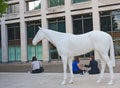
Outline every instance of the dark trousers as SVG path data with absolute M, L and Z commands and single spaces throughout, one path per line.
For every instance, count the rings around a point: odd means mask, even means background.
M 35 69 L 37 70 L 32 70 L 32 73 L 40 73 L 44 71 L 40 69 Z
M 73 74 L 83 74 L 84 70 L 80 70 L 78 71 L 73 71 Z

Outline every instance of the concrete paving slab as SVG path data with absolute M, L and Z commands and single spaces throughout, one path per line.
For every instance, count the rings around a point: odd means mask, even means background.
M 0 88 L 120 88 L 120 75 L 119 73 L 115 73 L 115 77 L 113 85 L 108 85 L 107 82 L 108 82 L 110 77 L 109 78 L 109 73 L 105 73 L 104 78 L 103 78 L 101 83 L 96 83 L 97 79 L 98 79 L 99 75 L 91 75 L 87 74 L 83 75 L 77 74 L 74 75 L 74 82 L 73 84 L 69 84 L 68 82 L 70 78 L 70 74 L 69 73 L 67 74 L 68 76 L 67 84 L 65 85 L 61 85 L 61 83 L 63 79 L 63 73 L 42 73 L 38 74 L 22 73 L 0 73 Z

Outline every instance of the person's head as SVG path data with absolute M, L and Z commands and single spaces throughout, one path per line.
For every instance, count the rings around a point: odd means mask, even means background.
M 36 61 L 37 59 L 34 55 L 32 58 L 32 61 Z
M 94 56 L 92 56 L 91 55 L 90 60 L 94 60 Z
M 75 61 L 79 62 L 80 61 L 79 56 L 75 56 L 74 58 L 74 62 Z

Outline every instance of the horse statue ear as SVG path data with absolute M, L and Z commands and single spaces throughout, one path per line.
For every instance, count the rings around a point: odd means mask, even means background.
M 39 26 L 38 27 L 41 31 L 42 28 Z

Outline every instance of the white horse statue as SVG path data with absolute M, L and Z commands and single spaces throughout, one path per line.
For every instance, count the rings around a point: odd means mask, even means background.
M 63 85 L 66 84 L 67 74 L 66 69 L 67 71 L 67 62 L 69 63 L 69 67 L 71 75 L 71 79 L 70 79 L 69 83 L 73 83 L 73 79 L 72 64 L 72 58 L 75 56 L 84 54 L 93 50 L 97 51 L 98 52 L 101 59 L 100 58 L 101 64 L 101 71 L 100 78 L 96 81 L 99 83 L 103 77 L 104 72 L 106 65 L 107 64 L 109 68 L 111 78 L 108 84 L 112 84 L 113 82 L 114 75 L 113 72 L 113 68 L 115 65 L 115 61 L 114 52 L 113 43 L 112 39 L 110 35 L 104 32 L 100 31 L 92 31 L 84 34 L 78 35 L 71 34 L 67 33 L 62 33 L 50 30 L 51 29 L 47 29 L 41 28 L 39 27 L 40 31 L 39 29 L 32 42 L 34 46 L 35 45 L 40 41 L 44 39 L 46 39 L 52 43 L 57 49 L 58 53 L 62 58 L 64 73 L 64 79 L 62 83 Z M 109 56 L 108 57 L 108 52 L 111 55 Z

